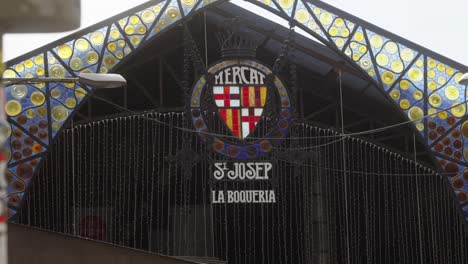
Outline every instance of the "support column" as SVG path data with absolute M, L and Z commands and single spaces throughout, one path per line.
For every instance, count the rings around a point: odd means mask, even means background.
M 6 96 L 2 78 L 3 78 L 4 67 L 3 60 L 3 51 L 2 47 L 3 43 L 3 35 L 0 31 L 0 100 L 0 264 L 8 264 L 7 251 L 7 207 L 6 203 L 7 189 L 5 177 L 5 172 L 7 164 L 7 160 L 6 155 L 4 151 L 4 146 L 7 136 L 6 131 L 8 131 L 9 125 L 6 120 L 6 116 L 4 108 L 6 100 Z

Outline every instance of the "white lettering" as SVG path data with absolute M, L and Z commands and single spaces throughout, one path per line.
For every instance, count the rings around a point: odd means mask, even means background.
M 214 76 L 216 85 L 265 85 L 265 75 L 261 72 L 255 69 L 244 66 L 238 67 L 240 66 L 234 66 L 225 69 L 221 71 Z
M 241 162 L 236 162 L 232 164 L 232 168 L 230 168 L 226 162 L 218 162 L 214 164 L 214 169 L 213 176 L 215 180 L 223 180 L 226 178 L 230 180 L 269 180 L 270 178 L 269 174 L 272 170 L 273 165 L 269 162 L 249 162 L 245 163 Z
M 230 190 L 224 191 L 220 190 L 218 191 L 212 191 L 213 203 L 276 203 L 276 196 L 274 190 L 240 190 L 242 191 L 234 190 Z M 225 201 L 225 196 L 227 198 Z
M 230 81 L 231 73 L 231 68 L 228 68 L 224 70 L 225 76 L 225 84 L 233 84 L 232 81 L 231 79 Z
M 224 192 L 222 191 L 212 191 L 212 203 L 225 203 L 225 201 Z
M 221 72 L 215 75 L 215 84 L 224 84 L 223 77 L 223 72 Z

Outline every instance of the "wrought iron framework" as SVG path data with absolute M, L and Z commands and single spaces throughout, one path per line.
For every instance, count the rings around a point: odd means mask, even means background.
M 468 125 L 466 115 L 466 88 L 457 82 L 463 73 L 468 71 L 467 67 L 442 56 L 349 14 L 317 0 L 265 0 L 259 1 L 247 0 L 283 18 L 322 42 L 352 64 L 355 68 L 368 76 L 388 99 L 394 101 L 396 110 L 414 122 L 414 128 L 420 138 L 426 143 L 428 151 L 432 152 L 441 172 L 445 172 L 454 194 L 464 211 L 468 211 L 468 164 Z M 149 39 L 157 38 L 159 34 L 207 7 L 224 2 L 224 0 L 155 0 L 144 4 L 8 62 L 3 77 L 64 77 L 75 76 L 81 72 L 110 72 L 138 48 L 145 46 Z M 77 84 L 50 84 L 36 83 L 25 85 L 12 85 L 6 88 L 7 99 L 6 110 L 11 128 L 7 146 L 11 153 L 8 168 L 8 176 L 12 179 L 8 187 L 10 216 L 14 216 L 35 171 L 68 120 L 92 93 L 92 87 L 83 87 Z M 421 120 L 426 114 L 430 117 Z

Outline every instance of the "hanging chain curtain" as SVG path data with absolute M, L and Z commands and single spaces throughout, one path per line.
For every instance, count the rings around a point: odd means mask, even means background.
M 28 193 L 16 222 L 26 225 L 168 255 L 183 256 L 210 256 L 240 264 L 257 263 L 466 263 L 466 236 L 463 219 L 451 196 L 444 178 L 431 170 L 388 150 L 357 138 L 342 137 L 336 132 L 303 124 L 294 124 L 289 138 L 272 155 L 260 158 L 273 163 L 272 180 L 256 182 L 214 182 L 211 176 L 213 162 L 227 160 L 211 151 L 193 134 L 184 139 L 184 132 L 176 128 L 184 126 L 184 113 L 146 113 L 140 115 L 114 118 L 79 126 L 66 130 L 47 158 Z M 211 204 L 211 189 L 244 189 L 275 190 L 276 204 Z M 344 172 L 348 178 L 347 187 L 348 198 L 344 194 Z M 342 166 L 343 143 L 345 148 L 346 169 Z

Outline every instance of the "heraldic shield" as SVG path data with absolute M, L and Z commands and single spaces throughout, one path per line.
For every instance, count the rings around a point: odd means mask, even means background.
M 255 129 L 262 116 L 267 96 L 267 86 L 213 86 L 213 94 L 219 113 L 227 126 L 235 136 L 242 140 L 249 136 Z

